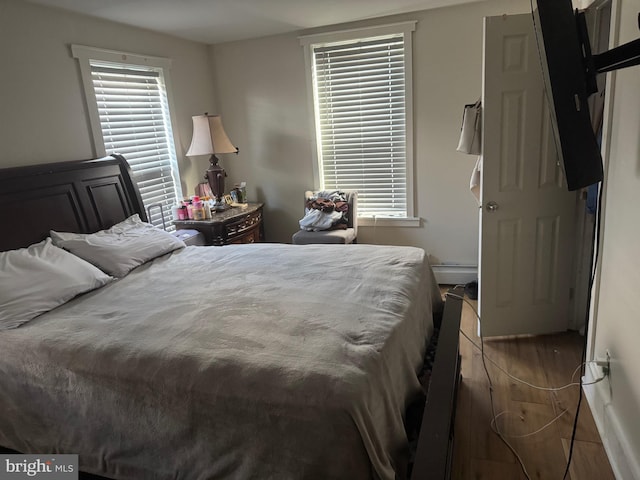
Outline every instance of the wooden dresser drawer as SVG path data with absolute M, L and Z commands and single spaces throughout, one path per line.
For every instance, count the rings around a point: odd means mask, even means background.
M 174 225 L 179 229 L 192 229 L 201 232 L 204 236 L 206 244 L 219 246 L 228 244 L 253 243 L 262 241 L 264 236 L 262 208 L 264 204 L 254 203 L 239 207 L 235 207 L 219 212 L 214 213 L 211 219 L 203 220 L 197 220 L 174 221 Z
M 236 243 L 235 240 L 249 233 L 248 231 L 252 229 L 257 230 L 262 220 L 262 211 L 256 211 L 235 222 L 229 223 L 226 227 L 228 243 Z M 243 243 L 254 243 L 252 242 L 240 242 Z

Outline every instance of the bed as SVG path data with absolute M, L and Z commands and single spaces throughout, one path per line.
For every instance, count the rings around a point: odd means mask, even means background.
M 433 327 L 433 313 L 441 310 L 441 296 L 423 250 L 410 247 L 258 244 L 177 248 L 73 298 L 15 328 L 0 330 L 0 446 L 22 453 L 78 453 L 82 471 L 117 479 L 296 478 L 405 479 L 409 468 L 406 410 L 424 395 L 417 377 Z M 56 232 L 94 233 L 117 225 L 134 215 L 146 220 L 139 193 L 124 158 L 116 157 L 0 170 L 0 221 L 7 227 L 0 239 L 0 252 L 28 247 Z M 448 299 L 442 327 L 411 478 L 447 478 L 451 460 L 452 426 L 459 369 L 457 337 L 460 310 Z

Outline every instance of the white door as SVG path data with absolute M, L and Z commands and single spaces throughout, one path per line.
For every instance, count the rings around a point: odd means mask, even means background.
M 485 18 L 484 33 L 483 114 L 483 157 L 480 220 L 479 301 L 482 334 L 488 336 L 550 333 L 566 330 L 568 326 L 574 240 L 576 193 L 567 191 L 562 170 L 557 158 L 549 111 L 545 98 L 540 63 L 531 14 Z

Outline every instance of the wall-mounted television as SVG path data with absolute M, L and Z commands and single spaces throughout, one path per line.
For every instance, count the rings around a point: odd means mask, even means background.
M 532 0 L 534 24 L 542 66 L 543 75 L 551 112 L 557 151 L 563 165 L 568 188 L 572 191 L 597 183 L 603 179 L 603 169 L 599 143 L 593 130 L 588 104 L 588 97 L 597 91 L 595 78 L 597 74 L 621 68 L 640 64 L 640 39 L 628 43 L 597 55 L 592 56 L 584 13 L 573 10 L 572 0 Z

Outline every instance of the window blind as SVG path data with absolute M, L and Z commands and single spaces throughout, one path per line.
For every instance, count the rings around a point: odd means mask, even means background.
M 106 154 L 117 153 L 124 155 L 132 170 L 134 179 L 137 183 L 146 210 L 152 205 L 160 204 L 164 214 L 167 230 L 173 230 L 171 208 L 181 196 L 180 186 L 166 93 L 160 70 L 136 69 L 130 65 L 122 66 L 107 66 L 91 63 L 91 72 Z M 149 217 L 150 223 L 162 227 L 162 216 L 159 208 L 152 208 Z
M 359 216 L 407 217 L 406 119 L 405 98 L 405 48 L 403 34 L 343 43 L 313 47 L 315 94 L 322 182 L 322 187 L 327 190 L 342 189 L 353 189 L 358 191 Z

